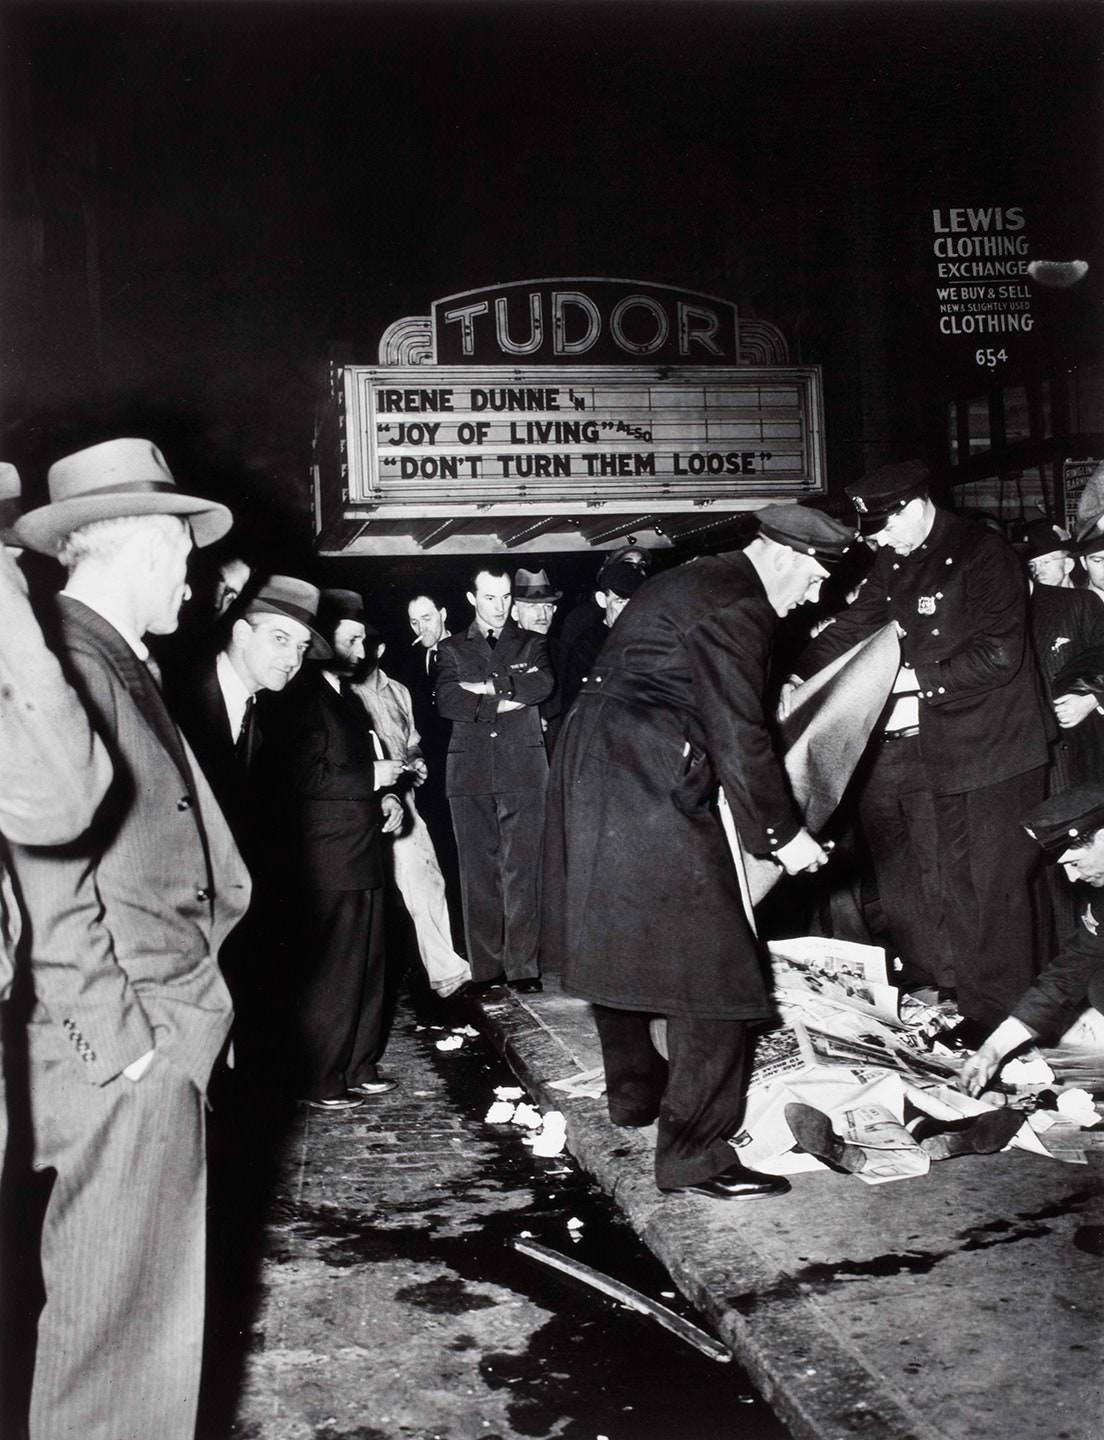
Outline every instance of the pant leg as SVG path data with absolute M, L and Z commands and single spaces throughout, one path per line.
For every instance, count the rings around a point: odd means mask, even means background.
M 667 1036 L 669 1076 L 660 1111 L 655 1162 L 655 1182 L 660 1190 L 672 1189 L 713 1178 L 737 1161 L 736 1151 L 726 1142 L 738 1132 L 744 1111 L 748 1054 L 747 1022 L 679 1016 L 667 1016 Z
M 859 802 L 860 819 L 874 871 L 886 934 L 876 938 L 902 961 L 900 984 L 954 984 L 952 944 L 946 930 L 934 796 L 928 787 L 916 737 L 910 737 L 876 744 L 868 760 Z
M 377 1079 L 377 1064 L 385 1045 L 387 1029 L 385 1010 L 387 990 L 384 927 L 384 890 L 380 888 L 364 891 L 363 947 L 359 994 L 355 989 L 349 996 L 350 1031 L 348 1052 L 343 1063 L 346 1086 Z
M 542 787 L 496 796 L 501 840 L 500 868 L 505 927 L 504 970 L 509 979 L 535 978 L 539 975 L 540 915 L 540 886 L 546 789 Z
M 496 800 L 495 796 L 453 796 L 450 801 L 459 859 L 467 951 L 473 979 L 478 982 L 495 978 L 505 970 L 505 932 L 500 870 L 500 841 Z
M 1006 1017 L 1034 979 L 1036 921 L 1034 903 L 1038 892 L 1031 879 L 1040 855 L 1020 824 L 1023 814 L 1043 798 L 1046 770 L 1042 767 L 960 795 L 937 797 L 936 804 L 945 861 L 944 874 L 948 919 L 957 936 L 954 943 L 959 1007 L 963 1015 L 989 1029 Z
M 301 1096 L 312 1099 L 333 1098 L 344 1093 L 355 1034 L 360 1023 L 367 955 L 374 916 L 373 891 L 331 891 L 311 889 L 302 893 L 303 946 L 300 961 L 302 966 L 295 1020 L 298 1039 L 298 1064 Z
M 192 1080 L 157 1053 L 148 1071 L 137 1084 L 121 1077 L 102 1087 L 89 1086 L 66 1059 L 33 1064 L 30 1090 L 36 1169 L 57 1171 L 44 1216 L 41 1255 L 46 1301 L 39 1324 L 30 1416 L 30 1440 L 140 1440 L 193 1440 L 203 1336 L 206 1184 L 203 1101 Z
M 438 864 L 432 839 L 410 794 L 405 797 L 410 827 L 391 841 L 395 880 L 413 924 L 420 958 L 431 987 L 446 995 L 472 976 L 467 961 L 453 949 L 445 882 Z
M 592 1009 L 601 1044 L 605 1074 L 607 1102 L 611 1121 L 616 1125 L 644 1125 L 658 1118 L 669 1067 L 650 1039 L 649 1014 L 593 1004 Z

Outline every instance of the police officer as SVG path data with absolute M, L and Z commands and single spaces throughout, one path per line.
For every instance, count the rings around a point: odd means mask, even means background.
M 970 1094 L 979 1095 L 1008 1055 L 1023 1045 L 1044 1038 L 1057 1039 L 1069 1026 L 1085 1003 L 1104 1011 L 1104 896 L 1083 892 L 1078 903 L 1079 927 L 1065 939 L 1059 953 L 1029 990 L 1018 999 L 1008 1018 L 1003 1020 L 964 1063 L 961 1081 Z M 1079 785 L 1047 800 L 1024 816 L 1023 825 L 1053 863 L 1061 864 L 1071 885 L 1091 887 L 1093 892 L 1104 890 L 1104 785 Z
M 912 923 L 926 921 L 935 946 L 946 944 L 952 961 L 964 1044 L 979 1038 L 1008 1011 L 1034 978 L 1033 903 L 1028 877 L 1036 854 L 1016 822 L 1044 794 L 1048 735 L 1041 689 L 1028 642 L 1025 575 L 1011 546 L 991 528 L 937 507 L 930 496 L 931 475 L 920 461 L 883 465 L 848 488 L 861 533 L 878 548 L 874 565 L 856 600 L 812 643 L 797 666 L 806 677 L 888 622 L 896 626 L 901 645 L 901 665 L 890 701 L 896 711 L 905 702 L 915 717 L 889 744 L 908 747 L 909 803 L 896 808 L 889 794 L 885 821 L 877 835 L 867 835 L 880 885 L 888 870 L 937 874 L 937 899 Z M 885 885 L 902 907 L 920 892 L 915 885 Z
M 602 1047 L 610 1118 L 616 1125 L 644 1126 L 658 1119 L 654 1178 L 660 1191 L 692 1190 L 722 1200 L 781 1194 L 789 1182 L 742 1167 L 727 1140 L 738 1131 L 744 1102 L 748 1026 L 772 1014 L 759 951 L 717 807 L 722 786 L 740 839 L 749 853 L 773 857 L 787 873 L 819 869 L 827 853 L 804 827 L 766 724 L 762 701 L 777 618 L 818 595 L 829 561 L 847 549 L 855 533 L 813 509 L 775 505 L 759 511 L 760 529 L 744 551 L 699 558 L 645 581 L 615 623 L 561 730 L 550 778 L 544 878 L 544 951 L 567 991 L 592 1002 Z M 667 1062 L 649 1041 L 649 1020 L 656 1015 L 667 1019 Z

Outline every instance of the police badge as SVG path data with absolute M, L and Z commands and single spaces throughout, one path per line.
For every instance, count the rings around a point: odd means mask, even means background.
M 923 616 L 933 616 L 936 612 L 936 596 L 918 596 L 917 607 L 918 613 Z

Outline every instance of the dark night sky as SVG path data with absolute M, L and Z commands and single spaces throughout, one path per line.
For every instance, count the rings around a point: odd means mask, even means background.
M 810 360 L 847 319 L 849 134 L 863 137 L 891 269 L 880 278 L 908 297 L 913 230 L 930 203 L 1013 203 L 1028 189 L 1041 217 L 1032 230 L 1064 254 L 1094 254 L 1100 239 L 1101 6 L 1090 3 L 837 3 L 553 0 L 326 3 L 71 3 L 7 0 L 3 8 L 4 414 L 9 455 L 32 469 L 102 430 L 140 422 L 251 499 L 297 491 L 309 451 L 317 363 L 328 341 L 351 340 L 357 360 L 373 362 L 381 329 L 443 295 L 496 281 L 546 275 L 623 275 L 680 284 L 738 299 L 743 311 L 779 321 Z M 102 359 L 96 360 L 82 268 L 64 251 L 92 201 L 99 261 Z M 23 265 L 45 216 L 47 296 L 26 282 Z M 824 304 L 810 307 L 798 279 L 812 273 Z

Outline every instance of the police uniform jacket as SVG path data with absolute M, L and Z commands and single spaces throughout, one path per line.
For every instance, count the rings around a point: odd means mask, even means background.
M 1060 951 L 1013 1009 L 1013 1016 L 1044 1041 L 1056 1041 L 1073 1022 L 1087 1003 L 1104 1009 L 1104 902 L 1099 891 L 1087 892 L 1086 887 L 1078 887 L 1079 891 L 1091 894 L 1086 902 L 1079 897 L 1077 908 L 1079 916 L 1078 928 L 1064 942 Z
M 474 621 L 466 632 L 445 638 L 439 643 L 436 694 L 439 714 L 453 722 L 447 760 L 446 787 L 449 797 L 491 795 L 545 787 L 548 765 L 538 706 L 551 693 L 555 684 L 544 636 L 521 630 L 513 621 L 507 621 L 492 649 Z M 479 682 L 493 680 L 494 693 L 478 695 L 462 688 L 462 681 Z M 498 702 L 505 697 L 520 702 L 524 708 L 499 713 Z
M 601 655 L 567 717 L 553 757 L 546 835 L 542 945 L 570 992 L 611 1007 L 712 1018 L 757 1019 L 771 1014 L 759 948 L 751 931 L 717 805 L 718 783 L 723 787 L 744 846 L 764 856 L 791 840 L 802 824 L 769 733 L 761 702 L 777 619 L 752 563 L 740 552 L 697 559 L 646 581 L 611 629 Z
M 929 785 L 936 794 L 958 794 L 1008 779 L 1046 764 L 1048 730 L 1041 687 L 1028 638 L 1025 578 L 1015 553 L 999 534 L 978 523 L 939 509 L 926 541 L 906 557 L 882 547 L 856 600 L 805 650 L 797 671 L 806 677 L 890 621 L 900 623 L 902 662 L 914 669 L 919 685 L 919 746 Z

